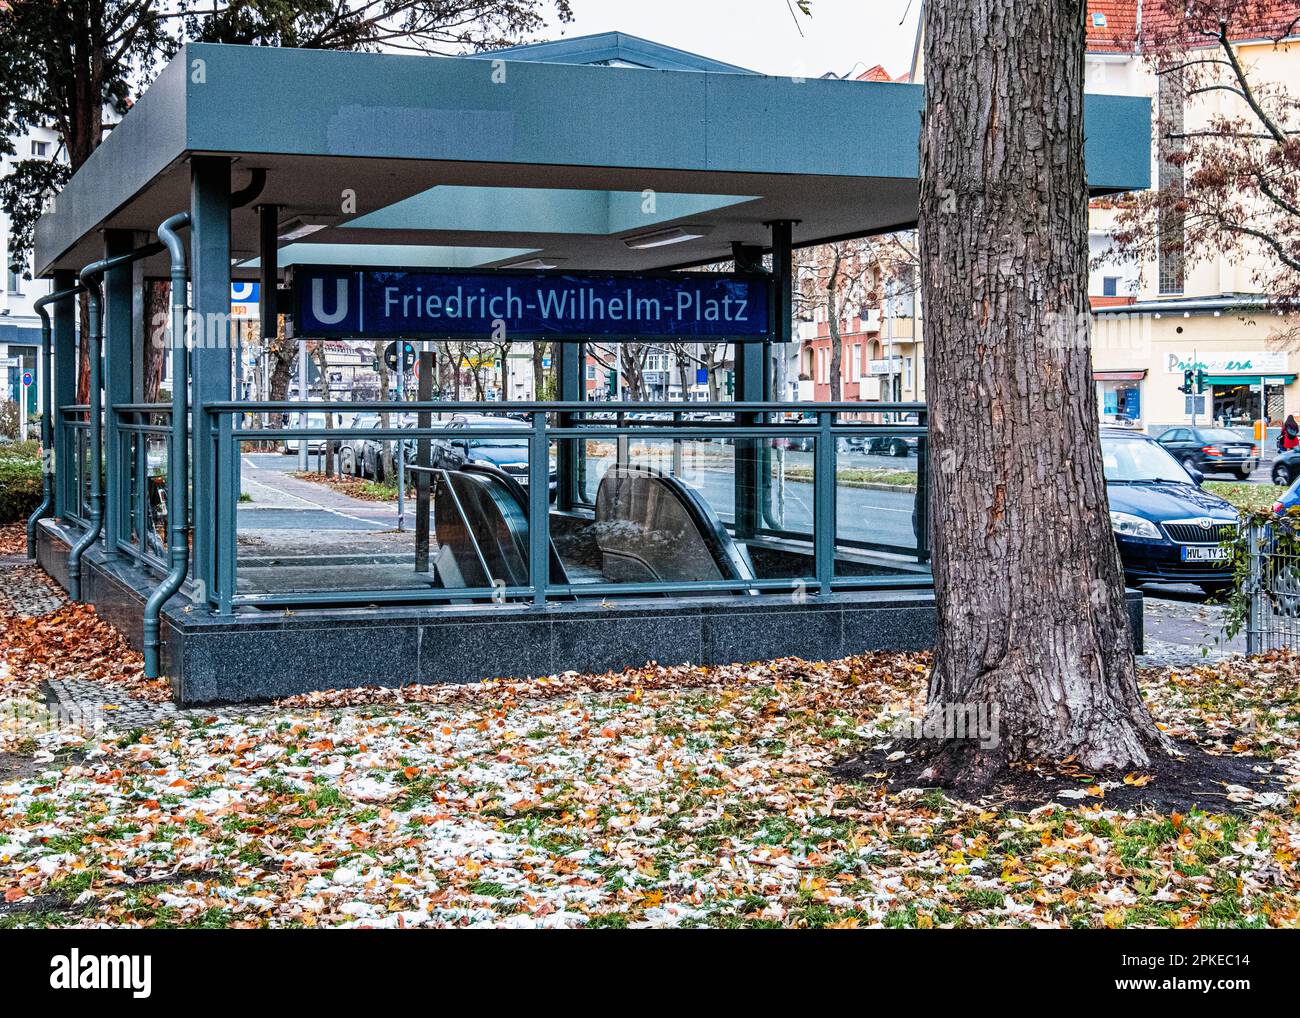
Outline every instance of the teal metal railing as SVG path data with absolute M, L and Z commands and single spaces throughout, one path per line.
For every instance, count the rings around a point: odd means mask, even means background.
M 167 536 L 167 459 L 172 410 L 170 404 L 118 404 L 111 409 L 117 426 L 113 433 L 118 444 L 122 476 L 109 489 L 118 510 L 113 516 L 117 524 L 116 532 L 106 533 L 105 540 L 113 542 L 116 551 L 141 564 L 165 571 L 168 567 Z
M 785 403 L 508 403 L 386 402 L 346 404 L 317 402 L 212 402 L 201 406 L 201 439 L 210 443 L 216 467 L 214 491 L 194 493 L 210 501 L 215 534 L 194 534 L 194 556 L 211 554 L 215 569 L 208 601 L 224 614 L 244 606 L 261 608 L 447 602 L 484 599 L 540 604 L 553 600 L 756 591 L 789 595 L 793 586 L 816 596 L 840 590 L 928 588 L 927 410 L 923 404 Z M 526 442 L 529 531 L 528 584 L 507 587 L 366 589 L 362 588 L 240 592 L 238 534 L 242 452 L 247 445 L 302 440 L 342 443 L 363 440 L 414 442 L 454 437 Z M 776 543 L 810 566 L 799 575 L 692 582 L 553 582 L 549 568 L 553 524 L 549 496 L 553 449 L 579 443 L 581 455 L 554 458 L 571 464 L 572 477 L 558 477 L 559 488 L 570 493 L 564 510 L 579 513 L 592 509 L 580 480 L 588 467 L 590 443 L 609 443 L 619 457 L 632 457 L 637 442 L 667 444 L 672 465 L 682 462 L 684 447 L 707 443 L 734 447 L 723 463 L 733 462 L 732 475 L 760 478 L 758 484 L 736 492 L 736 502 L 721 516 L 736 538 L 757 545 Z M 896 439 L 916 441 L 915 488 L 898 488 L 911 502 L 888 510 L 908 517 L 912 538 L 905 545 L 838 533 L 838 502 L 861 483 L 845 464 L 850 445 Z M 299 414 L 373 413 L 407 416 L 510 415 L 522 418 L 525 426 L 454 429 L 446 419 L 415 427 L 307 427 L 290 424 Z M 857 574 L 837 569 L 837 559 L 864 553 L 887 555 L 887 569 Z M 780 445 L 812 446 L 807 463 L 799 462 L 796 481 L 784 472 Z M 797 487 L 807 526 L 791 526 L 788 514 L 781 513 L 781 498 Z
M 66 518 L 80 526 L 86 526 L 90 513 L 90 407 L 86 405 L 64 405 L 58 411 L 63 427 L 65 450 L 61 456 L 56 457 L 56 484 L 61 485 Z

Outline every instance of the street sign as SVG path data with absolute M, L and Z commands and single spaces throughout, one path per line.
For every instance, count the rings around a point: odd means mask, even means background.
M 398 345 L 396 341 L 386 346 L 384 357 L 386 363 L 390 371 L 398 371 Z M 406 341 L 403 345 L 403 371 L 409 371 L 413 366 L 416 359 L 416 351 L 414 345 Z
M 231 282 L 231 318 L 238 320 L 255 320 L 259 318 L 260 312 L 259 304 L 260 290 L 260 284 L 255 282 Z
M 686 272 L 657 273 L 422 270 L 326 266 L 296 266 L 294 272 L 295 333 L 313 337 L 483 337 L 499 333 L 511 339 L 558 339 L 666 337 L 761 340 L 769 337 L 769 278 L 759 274 Z
M 22 380 L 22 384 L 24 387 L 28 387 L 32 386 L 34 382 L 34 378 L 31 371 L 24 371 L 21 376 Z

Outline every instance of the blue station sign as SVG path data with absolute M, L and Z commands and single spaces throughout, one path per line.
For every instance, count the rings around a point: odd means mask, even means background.
M 548 339 L 611 339 L 662 338 L 760 340 L 770 336 L 769 280 L 757 274 L 683 272 L 649 273 L 524 271 L 506 270 L 475 271 L 307 266 L 294 268 L 295 333 L 301 337 L 362 337 Z

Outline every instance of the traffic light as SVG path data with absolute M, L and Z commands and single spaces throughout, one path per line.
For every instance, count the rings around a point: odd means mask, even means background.
M 617 391 L 617 372 L 610 370 L 607 375 L 607 380 L 608 394 L 611 399 L 616 399 L 618 394 Z
M 734 382 L 735 376 L 734 371 L 728 370 L 726 373 L 726 392 L 728 396 L 734 396 Z
M 1207 389 L 1207 373 L 1202 369 L 1196 370 L 1196 391 L 1199 395 L 1205 393 Z
M 1195 372 L 1189 368 L 1184 371 L 1183 385 L 1179 387 L 1179 391 L 1190 396 L 1194 391 Z

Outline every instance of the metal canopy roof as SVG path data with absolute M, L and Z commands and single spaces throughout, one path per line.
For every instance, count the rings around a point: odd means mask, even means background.
M 36 228 L 36 263 L 41 273 L 77 268 L 103 255 L 102 228 L 153 232 L 164 218 L 189 206 L 189 153 L 230 155 L 233 189 L 245 185 L 251 169 L 267 169 L 267 185 L 258 202 L 283 205 L 282 221 L 297 217 L 322 228 L 307 237 L 308 251 L 285 245 L 282 259 L 385 264 L 504 265 L 530 256 L 556 260 L 563 268 L 653 269 L 729 258 L 731 242 L 767 245 L 771 219 L 793 219 L 795 244 L 907 227 L 916 221 L 921 87 L 914 85 L 543 62 L 546 46 L 474 59 L 188 44 L 70 182 Z M 1089 96 L 1086 101 L 1088 172 L 1094 194 L 1149 187 L 1151 106 L 1145 98 Z M 256 275 L 257 216 L 251 207 L 232 212 L 231 241 L 235 277 Z M 689 226 L 700 238 L 660 247 L 629 249 L 623 238 L 676 225 Z M 345 192 L 355 195 L 356 213 L 342 214 Z M 577 59 L 569 39 L 554 59 Z M 150 275 L 166 272 L 160 257 L 145 266 Z

